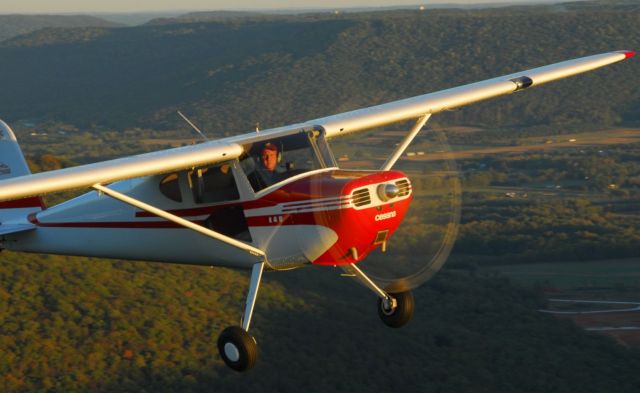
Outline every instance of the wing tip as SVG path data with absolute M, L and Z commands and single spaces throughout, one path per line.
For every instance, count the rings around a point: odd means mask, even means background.
M 636 55 L 636 52 L 634 51 L 624 50 L 619 52 L 625 55 L 625 59 L 632 57 Z

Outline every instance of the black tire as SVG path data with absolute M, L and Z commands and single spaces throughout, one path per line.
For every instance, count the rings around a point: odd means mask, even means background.
M 243 372 L 252 368 L 255 364 L 258 356 L 257 345 L 253 337 L 239 326 L 232 326 L 226 328 L 219 336 L 217 343 L 220 355 L 227 366 L 236 371 Z
M 392 310 L 385 309 L 382 299 L 378 298 L 378 313 L 382 321 L 388 326 L 394 328 L 399 328 L 407 324 L 412 319 L 414 308 L 414 297 L 410 291 L 394 293 L 389 293 L 390 296 L 396 300 L 396 307 Z

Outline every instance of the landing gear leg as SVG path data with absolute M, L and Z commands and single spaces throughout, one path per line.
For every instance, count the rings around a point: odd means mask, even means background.
M 232 326 L 228 327 L 220 334 L 217 344 L 220 355 L 227 366 L 236 371 L 242 372 L 251 369 L 255 364 L 258 355 L 257 344 L 254 337 L 248 333 L 251 320 L 264 267 L 264 262 L 253 265 L 250 284 L 244 315 L 241 322 L 242 326 Z
M 348 273 L 351 274 L 371 290 L 378 295 L 378 314 L 382 321 L 389 327 L 398 328 L 403 326 L 409 322 L 413 316 L 414 304 L 413 294 L 409 291 L 394 293 L 389 293 L 385 291 L 377 285 L 360 269 L 354 264 L 340 266 Z

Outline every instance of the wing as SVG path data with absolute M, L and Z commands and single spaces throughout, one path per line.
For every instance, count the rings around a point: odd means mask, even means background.
M 242 154 L 243 148 L 238 144 L 224 140 L 217 142 L 212 142 L 166 150 L 86 165 L 13 178 L 0 182 L 0 201 L 10 200 L 53 192 L 83 187 L 87 187 L 97 183 L 109 183 L 120 180 L 169 172 L 236 158 Z
M 488 99 L 508 94 L 553 81 L 586 72 L 624 60 L 635 55 L 633 51 L 615 51 L 566 61 L 504 76 L 432 93 L 371 107 L 313 120 L 309 123 L 323 127 L 327 136 L 331 137 L 417 118 L 423 115 L 436 113 L 468 105 Z
M 629 51 L 615 51 L 567 61 L 420 96 L 313 120 L 289 126 L 252 133 L 201 144 L 59 170 L 14 178 L 0 182 L 0 201 L 10 200 L 97 184 L 174 171 L 236 158 L 243 153 L 242 145 L 314 128 L 323 129 L 328 138 L 416 118 L 422 116 L 460 107 L 592 70 L 627 59 L 636 53 Z

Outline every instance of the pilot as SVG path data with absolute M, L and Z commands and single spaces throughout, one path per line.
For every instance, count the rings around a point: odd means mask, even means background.
M 269 142 L 265 144 L 261 152 L 260 161 L 263 167 L 267 172 L 274 173 L 276 169 L 278 162 L 278 149 L 274 144 Z
M 281 180 L 281 176 L 278 170 L 279 152 L 277 147 L 274 143 L 266 142 L 260 151 L 260 156 L 256 158 L 257 164 L 254 172 L 248 176 L 251 183 L 256 190 L 265 188 Z

